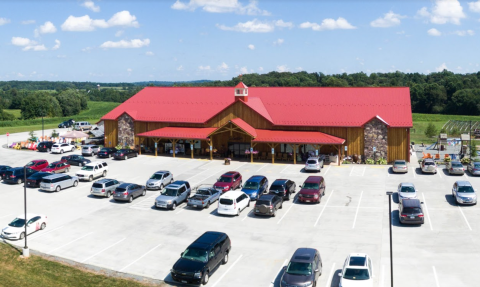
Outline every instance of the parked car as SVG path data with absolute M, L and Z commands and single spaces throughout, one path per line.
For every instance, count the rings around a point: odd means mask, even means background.
M 203 185 L 205 186 L 201 186 L 197 187 L 196 192 L 193 196 L 187 199 L 187 206 L 195 208 L 207 208 L 217 200 L 218 200 L 222 192 L 216 189 L 215 189 L 210 185 Z
M 407 198 L 399 200 L 399 207 L 398 205 L 399 213 L 399 219 L 400 223 L 405 224 L 424 224 L 424 215 L 420 200 L 413 198 Z
M 74 130 L 79 130 L 81 131 L 88 130 L 92 129 L 92 125 L 89 122 L 85 121 L 79 121 L 81 122 L 76 122 L 74 126 Z
M 304 170 L 307 171 L 315 171 L 320 172 L 324 165 L 324 156 L 318 156 L 314 157 L 309 157 L 306 162 L 305 165 Z
M 452 195 L 454 198 L 457 204 L 467 204 L 476 205 L 477 203 L 477 198 L 476 191 L 470 183 L 469 181 L 458 181 L 454 183 L 452 190 Z
M 42 180 L 44 177 L 52 175 L 51 173 L 47 172 L 37 172 L 27 178 L 27 180 L 26 185 L 29 187 L 40 187 L 40 184 Z
M 26 220 L 24 214 L 18 216 L 10 223 L 9 223 L 7 227 L 3 228 L 1 234 L 3 238 L 7 239 L 22 240 L 25 236 L 25 221 L 27 224 L 27 234 L 30 234 L 40 230 L 44 230 L 47 225 L 47 216 L 43 215 L 27 213 Z
M 17 168 L 12 168 L 6 171 L 3 180 L 6 183 L 10 183 L 19 184 L 24 182 L 25 175 L 24 171 L 24 167 L 15 167 Z M 26 170 L 26 178 L 30 177 L 32 175 L 38 171 L 28 168 Z
M 250 197 L 241 191 L 232 191 L 225 193 L 220 196 L 217 211 L 218 214 L 227 215 L 234 215 L 238 216 L 241 211 L 250 206 Z
M 114 179 L 109 179 L 105 178 L 97 181 L 93 183 L 91 188 L 90 193 L 95 196 L 100 196 L 109 198 L 113 193 L 117 187 L 122 183 Z
M 467 165 L 467 169 L 470 173 L 472 175 L 480 175 L 480 162 L 476 162 L 472 161 Z
M 392 172 L 395 173 L 408 173 L 408 169 L 407 162 L 404 160 L 395 160 L 392 166 Z
M 173 176 L 173 174 L 169 171 L 157 171 L 147 180 L 146 185 L 147 189 L 158 189 L 162 190 L 165 186 L 173 182 L 174 181 Z
M 175 181 L 162 190 L 161 194 L 155 199 L 155 208 L 163 208 L 175 210 L 178 205 L 179 205 L 190 197 L 191 189 L 190 184 L 186 181 Z
M 275 217 L 278 209 L 282 209 L 283 205 L 283 199 L 280 197 L 276 195 L 267 194 L 259 197 L 256 202 L 254 208 L 254 215 L 266 215 L 270 216 Z
M 465 171 L 464 167 L 462 163 L 458 161 L 452 161 L 446 165 L 448 171 L 451 176 L 453 174 L 458 175 L 464 175 Z
M 373 287 L 373 266 L 372 262 L 370 258 L 367 254 L 361 253 L 352 253 L 346 259 L 342 269 L 342 272 L 338 273 L 340 280 L 339 286 L 350 286 Z
M 68 165 L 68 162 L 60 161 L 50 163 L 46 168 L 44 168 L 41 170 L 42 172 L 57 173 L 69 172 L 71 167 L 69 163 Z
M 220 176 L 217 181 L 214 185 L 214 188 L 218 189 L 224 193 L 230 190 L 234 190 L 242 187 L 242 177 L 240 173 L 235 171 L 230 171 Z
M 48 166 L 48 162 L 49 161 L 41 159 L 43 160 L 35 160 L 31 161 L 25 165 L 26 167 L 39 171 Z
M 140 185 L 131 183 L 121 183 L 115 190 L 113 194 L 113 199 L 116 201 L 127 201 L 131 203 L 133 200 L 135 198 L 146 195 L 146 190 L 145 186 Z
M 191 244 L 185 251 L 180 254 L 180 259 L 174 264 L 170 274 L 173 280 L 181 283 L 208 284 L 211 273 L 221 264 L 226 264 L 229 259 L 229 255 L 231 248 L 231 242 L 227 234 L 219 232 L 207 231 Z
M 56 175 L 51 175 L 43 178 L 40 184 L 40 189 L 46 191 L 54 191 L 58 192 L 63 189 L 71 187 L 76 187 L 78 184 L 78 179 L 76 176 L 72 176 L 64 174 L 54 174 Z
M 76 149 L 75 145 L 73 145 L 70 143 L 57 143 L 52 146 L 51 151 L 53 153 L 58 153 L 62 154 L 65 152 L 72 152 Z
M 71 165 L 83 166 L 89 163 L 91 163 L 91 160 L 84 157 L 85 156 L 77 155 L 71 155 L 67 156 L 63 156 L 60 160 L 68 163 Z
M 284 271 L 281 278 L 280 285 L 281 287 L 300 286 L 310 286 L 315 287 L 319 278 L 322 274 L 323 265 L 321 257 L 319 251 L 315 249 L 311 248 L 298 248 L 293 255 L 286 267 L 284 267 Z
M 82 155 L 86 155 L 93 156 L 99 152 L 100 151 L 100 147 L 97 145 L 84 145 L 81 150 L 82 154 Z
M 3 180 L 4 176 L 6 171 L 12 168 L 11 166 L 1 165 L 0 166 L 0 180 Z
M 274 194 L 281 197 L 285 200 L 290 200 L 291 195 L 296 192 L 296 186 L 295 182 L 292 181 L 287 179 L 276 179 L 272 184 L 269 189 L 269 194 Z
M 101 148 L 101 150 L 97 153 L 97 157 L 105 158 L 109 158 L 112 157 L 113 154 L 117 152 L 117 149 L 115 148 L 109 148 L 103 147 L 105 148 Z
M 413 183 L 400 183 L 397 188 L 398 198 L 399 200 L 407 198 L 417 198 L 417 191 Z
M 298 199 L 301 202 L 313 202 L 320 203 L 322 198 L 325 194 L 325 181 L 323 177 L 319 176 L 309 176 L 304 182 L 299 192 Z
M 428 159 L 423 159 L 420 165 L 422 173 L 431 173 L 436 174 L 437 172 L 437 165 L 435 161 L 433 159 L 427 158 Z
M 255 175 L 255 176 L 250 177 L 243 186 L 242 191 L 246 193 L 250 198 L 251 200 L 255 200 L 261 195 L 268 190 L 268 179 L 264 176 L 259 175 Z
M 40 152 L 50 152 L 52 148 L 52 146 L 56 143 L 52 141 L 42 141 L 44 142 L 40 142 L 37 146 L 37 150 Z
M 138 155 L 138 154 L 135 150 L 131 149 L 121 149 L 119 150 L 113 154 L 113 158 L 116 159 L 123 159 L 125 160 L 132 157 L 137 157 Z
M 76 176 L 81 180 L 86 180 L 91 181 L 95 178 L 101 177 L 105 177 L 107 174 L 108 170 L 108 166 L 106 162 L 91 162 L 84 166 L 83 166 L 81 170 L 76 172 Z
M 74 121 L 71 119 L 66 121 L 65 121 L 59 124 L 58 127 L 59 128 L 69 128 L 73 126 L 74 125 Z

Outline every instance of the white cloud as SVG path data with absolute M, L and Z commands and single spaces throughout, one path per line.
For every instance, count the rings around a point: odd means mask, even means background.
M 443 71 L 444 70 L 448 70 L 448 69 L 445 63 L 443 63 L 438 67 L 436 67 L 436 71 L 439 72 Z
M 258 2 L 254 0 L 250 0 L 249 4 L 245 5 L 238 2 L 238 0 L 191 0 L 187 3 L 183 2 L 179 0 L 176 0 L 174 4 L 172 4 L 171 8 L 177 10 L 188 10 L 193 11 L 201 7 L 203 11 L 213 13 L 232 13 L 252 15 L 262 15 L 267 16 L 271 14 L 267 11 L 261 10 L 257 5 Z
M 52 49 L 52 50 L 56 50 L 60 48 L 61 43 L 57 38 L 55 41 L 55 45 Z
M 478 2 L 470 2 L 468 3 L 470 11 L 480 13 L 480 0 L 476 1 Z
M 87 48 L 83 48 L 82 51 L 83 52 L 88 52 L 92 50 L 94 48 L 90 47 L 85 47 Z
M 403 30 L 396 33 L 397 34 L 401 35 L 405 34 L 405 30 L 404 32 Z
M 255 48 L 256 47 L 252 44 L 249 44 L 248 47 L 250 50 L 254 50 Z
M 280 39 L 280 38 L 273 42 L 273 43 L 276 47 L 278 45 L 279 46 L 283 44 L 284 43 L 284 39 Z
M 34 20 L 25 20 L 20 23 L 23 25 L 35 24 L 37 22 Z
M 475 35 L 475 32 L 472 30 L 460 30 L 462 31 L 458 31 L 452 32 L 455 34 L 459 36 L 464 36 L 468 35 L 471 36 Z
M 281 65 L 277 66 L 277 71 L 280 72 L 285 72 L 289 71 L 288 67 L 285 65 Z
M 107 21 L 103 19 L 97 19 L 99 20 L 91 19 L 88 15 L 77 17 L 70 15 L 66 20 L 61 26 L 62 30 L 67 31 L 93 31 L 97 28 L 106 28 L 118 26 L 130 27 L 134 27 L 138 28 L 140 24 L 136 20 L 136 16 L 131 15 L 129 11 L 122 11 L 115 14 Z
M 24 77 L 24 75 L 20 73 L 17 73 L 17 76 L 20 77 Z
M 301 67 L 294 68 L 298 71 L 303 71 L 303 68 L 302 67 Z
M 206 66 L 199 66 L 198 69 L 204 71 L 210 71 L 211 69 L 212 68 L 208 65 Z
M 417 16 L 428 19 L 431 23 L 438 24 L 443 24 L 450 23 L 454 24 L 459 25 L 461 19 L 466 18 L 466 16 L 463 11 L 463 8 L 458 0 L 435 0 L 435 3 L 430 12 L 426 6 L 417 11 Z
M 219 66 L 218 65 L 218 70 L 223 73 L 226 72 L 229 68 L 229 67 L 225 62 L 221 62 L 223 63 Z
M 265 69 L 263 67 L 259 67 L 258 69 L 259 71 L 263 71 Z
M 244 74 L 248 74 L 248 70 L 247 67 L 241 67 L 240 69 L 240 73 L 243 75 Z
M 128 67 L 127 72 L 132 72 L 133 71 L 130 67 L 129 69 Z
M 275 26 L 285 28 L 290 28 L 290 29 L 294 27 L 293 23 L 291 22 L 285 22 L 282 20 L 278 20 L 276 21 L 275 22 Z
M 379 18 L 371 22 L 370 25 L 373 27 L 386 28 L 388 27 L 397 26 L 401 24 L 401 19 L 406 17 L 399 14 L 395 14 L 394 12 L 390 11 L 388 13 L 384 14 L 384 18 Z
M 115 37 L 119 37 L 123 35 L 124 33 L 124 31 L 122 30 L 120 30 L 115 33 Z
M 0 26 L 7 24 L 11 22 L 10 19 L 4 18 L 0 18 Z
M 152 51 L 148 51 L 144 54 L 147 56 L 154 56 L 154 53 Z
M 184 70 L 183 65 L 179 65 L 181 66 L 177 67 L 178 72 L 179 71 L 183 71 Z
M 44 51 L 48 49 L 42 44 L 42 46 L 35 41 L 27 38 L 17 37 L 12 37 L 11 42 L 13 45 L 23 47 L 22 51 L 30 51 L 28 50 L 37 51 Z
M 37 29 L 34 30 L 35 36 L 37 37 L 41 34 L 55 33 L 57 30 L 57 29 L 52 22 L 48 21 L 47 21 Z
M 117 41 L 118 42 L 109 41 L 105 42 L 99 46 L 101 47 L 99 48 L 106 48 L 104 49 L 113 48 L 139 48 L 150 45 L 150 39 L 148 39 L 148 38 L 143 40 L 139 39 L 134 39 L 129 41 L 125 40 Z
M 427 33 L 432 36 L 440 36 L 443 34 L 440 31 L 434 28 L 432 28 L 428 30 Z
M 82 6 L 93 11 L 94 12 L 100 12 L 100 7 L 95 5 L 95 3 L 94 2 L 90 0 L 87 0 L 80 5 Z
M 342 29 L 356 29 L 356 27 L 352 26 L 347 20 L 341 17 L 340 17 L 336 20 L 330 18 L 326 19 L 323 20 L 321 24 L 307 22 L 301 23 L 300 28 L 306 29 L 310 28 L 315 31 L 331 30 Z
M 216 26 L 222 30 L 231 31 L 235 31 L 247 33 L 253 32 L 254 33 L 265 33 L 274 31 L 275 27 L 273 23 L 269 22 L 262 22 L 256 19 L 253 19 L 255 20 L 244 22 L 246 23 L 239 23 L 236 25 L 232 27 L 228 27 L 224 25 L 218 25 Z
M 28 50 L 37 51 L 44 51 L 48 49 L 42 44 L 43 45 L 39 45 L 27 46 L 22 49 L 24 51 L 30 51 Z

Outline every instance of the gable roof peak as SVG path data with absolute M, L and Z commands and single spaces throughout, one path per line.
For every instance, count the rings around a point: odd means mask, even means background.
M 248 89 L 248 85 L 247 87 L 242 81 L 238 83 L 235 87 L 236 88 L 241 88 Z

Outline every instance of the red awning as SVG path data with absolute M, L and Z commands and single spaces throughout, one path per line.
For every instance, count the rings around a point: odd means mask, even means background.
M 314 144 L 335 145 L 339 145 L 343 144 L 346 140 L 319 132 L 311 131 L 294 131 L 272 130 L 266 130 L 256 129 L 257 137 L 252 142 L 277 143 L 306 144 Z
M 237 126 L 245 132 L 250 135 L 254 138 L 257 137 L 256 129 L 241 119 L 240 118 L 236 118 L 229 121 L 231 122 Z
M 201 128 L 179 127 L 166 127 L 163 128 L 138 134 L 136 136 L 145 137 L 157 138 L 180 139 L 190 139 L 207 140 L 209 134 L 216 130 L 218 128 Z

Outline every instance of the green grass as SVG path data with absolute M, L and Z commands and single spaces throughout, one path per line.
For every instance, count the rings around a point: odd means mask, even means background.
M 38 256 L 32 256 L 27 259 L 23 259 L 19 258 L 21 251 L 11 245 L 0 243 L 0 286 L 17 286 L 28 287 L 47 286 L 52 287 L 77 286 L 85 287 L 110 286 L 121 287 L 154 286 L 150 284 L 144 284 L 137 281 L 117 278 L 94 273 L 75 268 L 71 266 L 48 260 Z
M 4 109 L 3 111 L 10 114 L 14 115 L 17 119 L 21 117 L 21 110 L 19 109 Z

